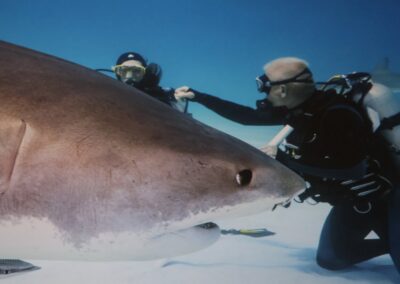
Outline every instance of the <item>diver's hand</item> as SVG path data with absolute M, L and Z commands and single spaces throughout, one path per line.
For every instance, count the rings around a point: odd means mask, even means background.
M 194 98 L 195 97 L 195 93 L 188 87 L 187 86 L 183 86 L 176 89 L 175 90 L 174 96 L 177 101 L 181 101 L 186 99 L 190 100 Z
M 259 149 L 263 152 L 272 158 L 275 159 L 277 154 L 278 148 L 276 145 L 266 145 Z

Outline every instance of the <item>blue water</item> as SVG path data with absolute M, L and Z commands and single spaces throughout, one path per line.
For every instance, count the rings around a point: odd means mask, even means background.
M 298 56 L 309 62 L 317 80 L 325 80 L 333 74 L 351 72 L 356 70 L 370 71 L 385 56 L 389 57 L 392 69 L 400 70 L 400 40 L 399 36 L 400 18 L 400 2 L 396 0 L 341 0 L 333 1 L 301 0 L 272 1 L 264 0 L 146 0 L 136 1 L 30 0 L 0 0 L 0 39 L 25 46 L 64 58 L 92 68 L 111 67 L 120 53 L 130 50 L 136 51 L 147 57 L 149 61 L 159 63 L 165 72 L 160 85 L 174 87 L 186 85 L 233 101 L 251 106 L 261 97 L 255 88 L 254 78 L 262 72 L 262 67 L 267 61 L 283 56 Z M 258 146 L 262 145 L 278 129 L 273 127 L 247 127 L 225 120 L 196 104 L 191 104 L 190 109 L 195 118 Z

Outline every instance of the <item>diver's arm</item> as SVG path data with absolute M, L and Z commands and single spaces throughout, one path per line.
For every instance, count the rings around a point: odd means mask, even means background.
M 283 125 L 285 122 L 285 112 L 281 109 L 271 108 L 267 110 L 260 110 L 245 106 L 234 103 L 229 101 L 223 100 L 217 97 L 190 89 L 195 95 L 191 100 L 197 102 L 201 104 L 220 115 L 228 119 L 244 125 Z
M 400 125 L 400 112 L 398 113 L 393 115 L 389 117 L 384 118 L 382 119 L 381 124 L 378 129 L 379 130 L 385 130 L 390 129 L 390 130 L 394 128 L 395 126 Z

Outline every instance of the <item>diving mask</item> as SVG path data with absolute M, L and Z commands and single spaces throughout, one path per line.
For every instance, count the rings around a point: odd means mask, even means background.
M 116 73 L 121 79 L 123 81 L 131 80 L 134 82 L 138 82 L 142 80 L 145 74 L 146 70 L 146 68 L 142 66 L 134 65 L 130 66 L 121 64 L 123 65 L 116 65 L 112 67 L 112 71 Z
M 303 71 L 296 75 L 290 78 L 282 80 L 276 81 L 271 81 L 268 77 L 268 76 L 264 74 L 256 78 L 257 89 L 259 92 L 263 92 L 267 94 L 269 93 L 273 85 L 280 85 L 294 82 L 303 83 L 312 83 L 313 81 L 311 77 L 310 77 L 306 79 L 298 79 L 301 75 L 307 74 L 311 75 L 311 71 L 307 68 L 306 67 Z

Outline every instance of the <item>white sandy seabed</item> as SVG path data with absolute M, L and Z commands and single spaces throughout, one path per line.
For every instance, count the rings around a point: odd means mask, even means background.
M 137 262 L 78 262 L 35 260 L 26 260 L 42 268 L 40 270 L 24 273 L 0 276 L 0 284 L 15 283 L 69 283 L 93 283 L 97 284 L 110 283 L 205 283 L 209 284 L 218 283 L 244 283 L 248 284 L 265 283 L 308 283 L 328 284 L 335 283 L 400 283 L 400 277 L 395 269 L 389 256 L 385 255 L 340 272 L 331 272 L 318 267 L 315 261 L 316 249 L 321 228 L 330 208 L 326 203 L 315 206 L 307 204 L 298 204 L 294 203 L 287 209 L 279 208 L 272 212 L 268 212 L 250 217 L 227 221 L 220 225 L 223 229 L 258 228 L 266 228 L 278 234 L 261 238 L 256 238 L 234 235 L 224 235 L 211 247 L 189 255 L 174 258 L 155 261 Z

